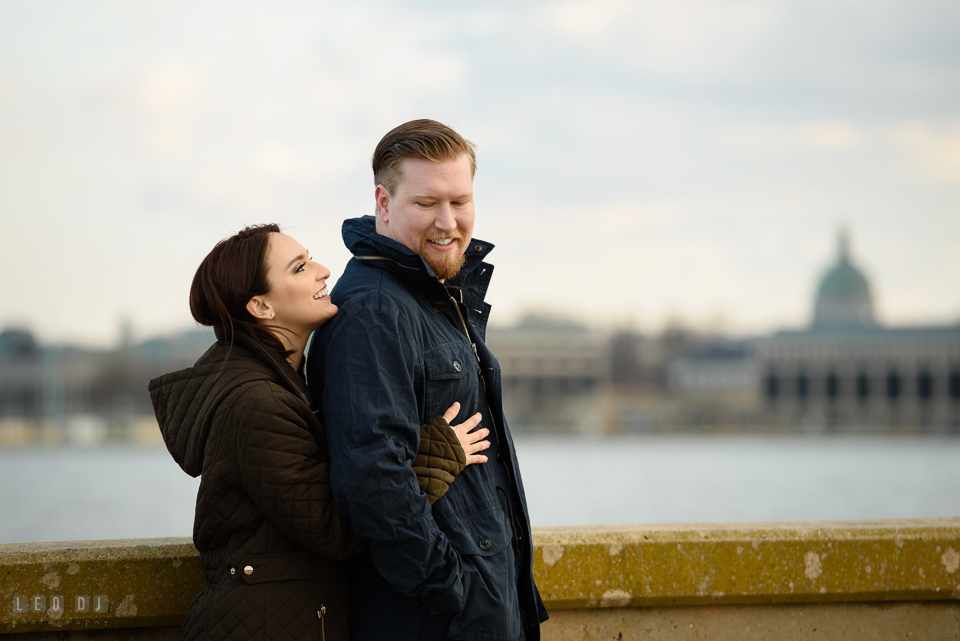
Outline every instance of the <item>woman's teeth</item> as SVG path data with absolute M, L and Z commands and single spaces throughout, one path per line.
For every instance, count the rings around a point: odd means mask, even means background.
M 326 287 L 320 291 L 313 296 L 315 300 L 319 299 L 327 295 L 327 289 Z

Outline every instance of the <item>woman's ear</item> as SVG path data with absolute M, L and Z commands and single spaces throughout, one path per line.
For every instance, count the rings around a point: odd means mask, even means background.
M 264 321 L 272 319 L 275 317 L 275 312 L 270 304 L 265 300 L 258 296 L 254 296 L 246 305 L 246 309 L 255 319 Z

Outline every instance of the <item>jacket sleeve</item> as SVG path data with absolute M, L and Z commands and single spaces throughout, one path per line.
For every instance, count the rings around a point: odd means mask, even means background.
M 413 332 L 399 311 L 358 304 L 337 315 L 323 337 L 324 350 L 311 350 L 310 359 L 324 358 L 322 363 L 313 362 L 313 368 L 322 367 L 324 380 L 321 405 L 332 454 L 331 475 L 336 498 L 357 536 L 370 541 L 371 558 L 380 575 L 399 592 L 417 599 L 432 612 L 456 614 L 463 608 L 462 562 L 457 552 L 436 524 L 426 495 L 422 492 L 412 465 L 419 449 L 421 421 L 418 400 L 417 379 L 422 376 L 422 364 Z
M 431 505 L 444 495 L 457 476 L 466 466 L 466 455 L 458 436 L 443 416 L 436 416 L 420 427 L 420 438 L 418 450 L 412 466 L 417 478 L 420 489 L 426 494 Z
M 340 560 L 354 556 L 363 548 L 350 530 L 333 499 L 330 481 L 330 461 L 327 453 L 316 440 L 303 417 L 279 397 L 276 389 L 263 382 L 244 390 L 247 400 L 239 410 L 239 421 L 236 445 L 240 476 L 245 490 L 266 517 L 289 537 L 325 559 Z

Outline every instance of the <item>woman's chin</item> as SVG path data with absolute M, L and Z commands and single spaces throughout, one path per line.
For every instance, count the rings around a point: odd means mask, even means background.
M 316 326 L 312 329 L 316 329 L 324 324 L 334 316 L 338 311 L 338 307 L 331 302 L 324 308 L 324 315 L 318 320 Z

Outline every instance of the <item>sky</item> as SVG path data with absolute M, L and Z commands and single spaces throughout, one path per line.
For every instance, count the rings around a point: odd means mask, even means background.
M 493 242 L 492 323 L 509 324 L 530 311 L 544 311 L 604 327 L 654 331 L 675 323 L 734 334 L 753 334 L 808 324 L 817 281 L 835 259 L 838 229 L 850 230 L 853 260 L 871 280 L 879 321 L 892 326 L 960 322 L 960 6 L 955 0 L 691 0 L 451 3 L 418 1 L 293 2 L 5 1 L 0 4 L 0 268 L 0 327 L 29 327 L 42 341 L 109 346 L 119 340 L 121 319 L 128 319 L 138 339 L 192 327 L 187 300 L 192 273 L 216 242 L 249 224 L 277 222 L 338 276 L 349 257 L 339 234 L 343 219 L 373 213 L 372 151 L 383 134 L 408 119 L 433 118 L 452 126 L 477 146 L 475 237 Z

